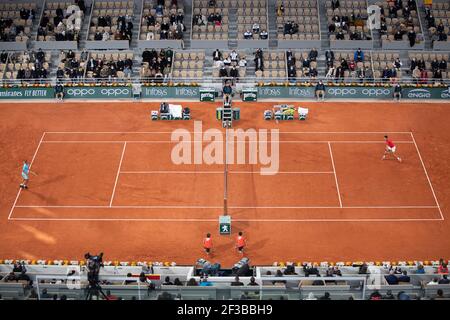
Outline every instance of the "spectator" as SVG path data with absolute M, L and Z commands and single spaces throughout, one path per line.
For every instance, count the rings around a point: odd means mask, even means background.
M 410 296 L 403 291 L 400 291 L 397 296 L 398 300 L 411 300 Z
M 279 17 L 283 16 L 283 15 L 285 11 L 284 5 L 281 3 L 277 8 L 277 16 Z
M 45 299 L 50 299 L 52 296 L 49 294 L 48 293 L 47 288 L 44 288 L 42 291 L 42 292 L 40 296 L 40 298 Z
M 382 295 L 380 294 L 378 290 L 376 290 L 369 296 L 369 300 L 380 300 L 382 299 Z
M 391 270 L 388 276 L 385 276 L 386 282 L 390 285 L 397 285 L 398 283 L 398 279 L 396 275 L 395 277 L 394 270 Z
M 359 49 L 355 51 L 354 56 L 354 61 L 359 62 L 363 62 L 364 60 L 364 52 L 360 49 L 362 48 L 357 48 Z
M 187 286 L 198 286 L 197 282 L 194 278 L 190 278 L 186 285 Z
M 428 82 L 428 72 L 424 69 L 422 69 L 420 75 L 420 79 L 419 83 L 422 84 L 427 84 Z
M 399 58 L 396 58 L 393 63 L 394 66 L 399 72 L 402 66 L 402 63 Z
M 260 26 L 259 24 L 255 22 L 254 24 L 253 22 L 252 29 L 253 33 L 259 33 L 260 31 Z
M 310 292 L 306 298 L 303 300 L 317 300 L 317 298 L 315 296 L 313 292 Z
M 407 271 L 405 270 L 401 273 L 403 274 L 399 277 L 398 278 L 398 282 L 403 282 L 408 283 L 410 282 L 410 278 L 407 274 Z M 397 88 L 397 85 L 401 90 L 400 84 L 397 83 L 395 88 Z M 401 96 L 401 92 L 400 90 L 400 94 Z
M 438 274 L 447 274 L 449 273 L 447 265 L 447 263 L 446 263 L 441 259 L 438 269 Z M 442 78 L 442 74 L 441 73 L 440 78 Z
M 139 283 L 146 284 L 144 285 L 148 285 L 152 284 L 151 280 L 146 276 L 144 272 L 141 272 L 139 276 Z
M 243 56 L 239 61 L 238 65 L 240 66 L 238 67 L 246 67 L 247 65 L 247 59 L 246 61 L 245 56 Z
M 259 38 L 263 40 L 267 40 L 268 38 L 268 33 L 264 28 L 259 34 Z
M 314 286 L 321 286 L 325 285 L 325 284 L 323 280 L 319 280 L 317 279 L 313 281 L 312 284 Z M 320 278 L 320 274 L 316 274 L 316 277 L 319 278 Z
M 244 284 L 240 281 L 239 276 L 236 276 L 234 281 L 232 283 L 231 281 L 231 286 L 243 286 Z
M 244 33 L 244 39 L 253 39 L 253 34 L 248 28 Z
M 428 287 L 430 285 L 436 285 L 440 284 L 438 282 L 438 278 L 433 278 L 432 281 L 431 281 L 427 283 Z
M 213 60 L 216 61 L 222 60 L 222 53 L 218 50 L 220 49 L 216 49 L 213 54 Z
M 446 299 L 446 297 L 445 297 L 442 289 L 438 289 L 437 292 L 437 294 L 435 298 L 433 299 L 436 300 Z
M 310 61 L 316 61 L 318 56 L 318 50 L 317 52 L 316 48 L 313 48 L 309 53 L 308 57 Z
M 206 275 L 202 278 L 201 279 L 199 285 L 200 286 L 212 286 L 213 284 L 212 282 L 208 281 L 208 276 Z
M 123 285 L 135 284 L 138 281 L 134 280 L 125 280 L 123 283 Z M 133 278 L 132 273 L 127 273 L 126 277 L 128 278 L 132 278 L 132 276 Z
M 257 284 L 254 277 L 252 276 L 250 279 L 250 283 L 249 281 L 248 286 L 259 286 L 258 282 Z
M 415 273 L 418 274 L 425 274 L 424 266 L 422 264 L 418 264 L 417 267 L 417 269 Z
M 386 300 L 395 300 L 395 299 L 394 295 L 393 295 L 391 290 L 387 290 L 386 295 L 381 299 Z
M 450 284 L 450 280 L 449 280 L 447 275 L 443 275 L 443 278 L 438 281 L 438 284 Z
M 411 29 L 408 33 L 408 38 L 410 43 L 410 47 L 413 47 L 415 44 L 416 40 L 416 36 L 417 36 L 415 32 L 412 30 Z
M 165 282 L 164 280 L 163 285 L 172 285 L 174 284 L 170 281 L 170 277 L 168 276 L 166 276 L 165 278 Z
M 275 280 L 273 281 L 272 282 L 273 286 L 274 285 L 278 283 L 282 284 L 286 284 L 286 281 L 284 280 Z M 277 270 L 275 276 L 276 277 L 283 277 L 283 272 L 282 274 L 281 270 Z
M 374 81 L 374 77 L 373 74 L 372 69 L 367 66 L 366 66 L 364 71 L 365 77 L 368 82 L 372 82 Z
M 219 70 L 219 77 L 228 77 L 228 72 L 226 68 L 224 67 L 226 66 L 222 66 Z
M 335 74 L 336 68 L 335 68 L 332 66 L 328 68 L 327 72 L 325 77 L 328 78 L 334 78 L 335 76 Z
M 332 0 L 331 3 L 331 4 L 333 11 L 336 9 L 340 8 L 340 5 L 339 0 Z
M 330 295 L 330 293 L 329 292 L 325 292 L 324 294 L 325 295 L 321 297 L 317 300 L 331 300 Z
M 233 65 L 229 72 L 230 76 L 231 77 L 237 79 L 238 77 L 238 71 L 234 65 Z
M 174 283 L 173 284 L 177 286 L 182 286 L 183 285 L 181 281 L 180 282 L 179 278 L 175 278 L 174 281 Z

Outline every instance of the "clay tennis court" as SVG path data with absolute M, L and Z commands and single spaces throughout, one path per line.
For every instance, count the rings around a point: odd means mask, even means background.
M 236 129 L 279 129 L 279 173 L 272 175 L 260 175 L 260 164 L 229 164 L 228 169 L 228 211 L 232 218 L 232 236 L 218 236 L 218 218 L 223 212 L 224 166 L 220 164 L 173 164 L 170 153 L 176 144 L 171 141 L 172 130 L 186 128 L 194 138 L 194 121 L 150 121 L 149 111 L 158 107 L 158 103 L 89 103 L 54 104 L 2 104 L 0 109 L 1 139 L 1 228 L 0 258 L 55 259 L 81 259 L 85 252 L 105 251 L 106 260 L 133 261 L 174 261 L 180 264 L 190 264 L 203 255 L 201 241 L 207 232 L 212 232 L 215 250 L 212 260 L 231 265 L 241 258 L 233 249 L 235 234 L 243 230 L 248 242 L 247 254 L 253 264 L 270 264 L 275 261 L 355 261 L 435 259 L 448 256 L 450 246 L 448 218 L 450 134 L 446 128 L 450 112 L 446 104 L 332 103 L 300 103 L 311 110 L 307 121 L 268 122 L 262 119 L 262 112 L 274 103 L 236 103 L 241 109 L 241 120 L 233 124 Z M 216 128 L 225 132 L 215 117 L 215 109 L 220 103 L 190 103 L 193 119 L 202 121 L 203 129 Z M 382 160 L 385 133 L 393 139 L 404 162 Z M 32 160 L 32 168 L 39 176 L 31 176 L 29 190 L 19 191 L 21 161 Z

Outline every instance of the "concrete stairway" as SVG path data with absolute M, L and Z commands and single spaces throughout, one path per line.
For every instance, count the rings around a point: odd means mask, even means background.
M 184 0 L 184 24 L 186 28 L 186 32 L 185 30 L 183 37 L 184 47 L 186 49 L 190 49 L 191 47 L 190 39 L 192 26 L 192 0 Z
M 230 8 L 229 11 L 229 25 L 228 36 L 229 40 L 228 41 L 228 45 L 229 49 L 236 49 L 237 47 L 237 9 L 235 8 Z
M 268 21 L 269 43 L 269 48 L 272 49 L 276 49 L 278 46 L 277 29 L 277 25 L 276 4 L 276 0 L 269 0 L 267 9 L 268 15 Z
M 321 44 L 321 48 L 324 50 L 330 48 L 330 42 L 328 32 L 328 24 L 326 12 L 325 1 L 318 1 L 318 8 L 319 18 L 320 28 Z
M 428 29 L 428 24 L 426 20 L 425 10 L 425 6 L 424 5 L 423 0 L 416 0 L 419 18 L 423 32 L 425 43 L 425 50 L 432 50 L 432 46 L 431 35 Z

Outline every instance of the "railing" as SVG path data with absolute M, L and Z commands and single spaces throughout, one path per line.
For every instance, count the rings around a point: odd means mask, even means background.
M 68 299 L 83 300 L 95 296 L 103 300 L 102 293 L 112 295 L 127 300 L 150 300 L 163 299 L 168 297 L 186 300 L 234 300 L 238 299 L 261 300 L 278 299 L 293 300 L 301 300 L 310 298 L 312 294 L 317 298 L 326 292 L 330 293 L 331 299 L 346 300 L 350 298 L 357 300 L 365 299 L 367 283 L 365 276 L 333 277 L 323 277 L 319 278 L 294 276 L 273 277 L 264 277 L 255 279 L 258 285 L 231 286 L 235 277 L 218 277 L 210 278 L 211 286 L 181 286 L 157 284 L 153 287 L 141 282 L 136 278 L 132 278 L 120 276 L 99 276 L 99 288 L 90 287 L 86 275 L 77 274 L 72 276 L 63 276 L 47 275 L 37 276 L 34 288 L 37 294 L 37 299 L 51 300 L 55 294 L 60 299 L 64 294 Z M 333 285 L 324 285 L 318 286 L 301 284 L 302 281 L 310 281 L 316 279 L 327 282 L 337 281 L 341 284 Z M 28 288 L 23 297 L 16 296 L 24 299 L 30 294 L 32 288 Z M 279 285 L 271 284 L 278 281 Z M 42 295 L 45 289 L 46 294 Z
M 234 300 L 238 299 L 255 300 L 276 300 L 280 299 L 291 300 L 315 300 L 328 292 L 332 300 L 364 300 L 369 298 L 372 293 L 377 292 L 382 295 L 386 295 L 390 291 L 395 297 L 399 292 L 404 292 L 414 298 L 430 298 L 436 294 L 437 289 L 443 290 L 446 296 L 450 291 L 450 285 L 425 286 L 436 274 L 410 275 L 411 281 L 405 284 L 388 285 L 383 278 L 388 274 L 376 274 L 352 275 L 346 275 L 338 277 L 311 277 L 287 275 L 282 277 L 270 276 L 258 276 L 254 278 L 257 285 L 248 285 L 249 277 L 242 277 L 243 286 L 233 286 L 234 277 L 209 277 L 210 286 L 162 285 L 160 281 L 152 281 L 153 285 L 141 282 L 136 278 L 125 277 L 121 275 L 100 275 L 99 280 L 100 289 L 106 294 L 110 294 L 126 300 L 134 299 L 139 300 L 172 299 L 193 300 Z M 77 273 L 73 275 L 37 275 L 33 287 L 22 286 L 18 283 L 12 282 L 5 284 L 0 281 L 0 295 L 2 292 L 5 298 L 26 299 L 30 297 L 30 293 L 35 290 L 38 299 L 52 299 L 55 294 L 59 299 L 64 295 L 69 299 L 82 300 L 88 297 L 90 293 L 102 300 L 102 293 L 89 286 L 86 273 Z M 317 286 L 316 281 L 322 282 Z M 48 294 L 43 296 L 43 291 Z M 198 277 L 194 278 L 199 281 Z

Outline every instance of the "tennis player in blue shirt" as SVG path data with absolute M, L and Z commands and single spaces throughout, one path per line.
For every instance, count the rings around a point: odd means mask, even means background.
M 20 183 L 20 188 L 25 189 L 27 189 L 28 188 L 29 174 L 30 173 L 37 176 L 37 174 L 30 170 L 30 164 L 26 161 L 28 160 L 24 160 L 22 170 L 22 176 L 23 180 L 21 184 Z

